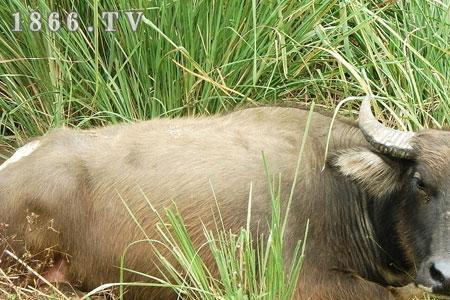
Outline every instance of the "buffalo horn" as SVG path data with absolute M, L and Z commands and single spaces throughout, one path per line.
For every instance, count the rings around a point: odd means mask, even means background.
M 406 158 L 406 159 L 414 157 L 414 150 L 411 144 L 411 140 L 415 133 L 413 132 L 406 132 L 393 129 L 387 127 L 378 122 L 371 110 L 371 103 L 372 97 L 366 97 L 362 102 L 359 113 L 359 127 L 368 142 L 379 152 L 397 158 Z

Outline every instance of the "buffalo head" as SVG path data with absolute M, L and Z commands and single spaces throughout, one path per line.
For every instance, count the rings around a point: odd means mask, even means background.
M 388 169 L 379 172 L 378 175 L 389 177 L 396 173 L 399 179 L 395 186 L 385 187 L 392 191 L 390 201 L 395 202 L 400 209 L 393 209 L 395 213 L 399 214 L 397 223 L 392 224 L 392 233 L 396 232 L 399 241 L 404 251 L 405 260 L 410 263 L 416 274 L 416 284 L 434 293 L 450 294 L 450 132 L 438 130 L 424 130 L 417 133 L 400 131 L 388 128 L 377 122 L 370 109 L 370 100 L 366 99 L 361 106 L 360 113 L 359 126 L 367 141 L 384 157 L 390 160 L 389 166 L 397 164 L 403 167 Z M 384 220 L 376 220 L 382 223 Z

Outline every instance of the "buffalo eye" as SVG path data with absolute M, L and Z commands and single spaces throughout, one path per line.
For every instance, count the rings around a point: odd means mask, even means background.
M 419 172 L 415 172 L 413 177 L 417 189 L 423 197 L 422 198 L 426 204 L 427 203 L 431 200 L 431 198 L 429 194 L 429 190 L 426 186 L 424 182 L 421 177 L 420 173 Z
M 415 184 L 417 188 L 418 189 L 422 191 L 426 190 L 425 189 L 425 185 L 423 181 L 420 173 L 419 172 L 415 172 L 413 177 L 415 182 Z

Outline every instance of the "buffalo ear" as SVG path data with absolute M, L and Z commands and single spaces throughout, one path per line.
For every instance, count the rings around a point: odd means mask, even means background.
M 335 168 L 338 172 L 354 181 L 363 189 L 372 196 L 377 197 L 382 197 L 392 193 L 400 189 L 402 180 L 402 176 L 404 169 L 398 161 L 391 160 L 384 156 L 373 152 L 365 148 L 352 148 L 339 151 L 333 154 L 328 160 L 328 164 Z

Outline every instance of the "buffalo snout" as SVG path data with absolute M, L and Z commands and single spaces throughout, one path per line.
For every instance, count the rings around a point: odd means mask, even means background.
M 420 268 L 417 277 L 416 283 L 420 286 L 432 291 L 433 293 L 445 295 L 450 295 L 450 257 L 432 257 L 425 262 Z

